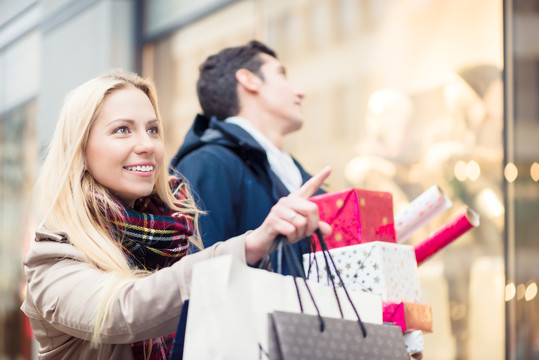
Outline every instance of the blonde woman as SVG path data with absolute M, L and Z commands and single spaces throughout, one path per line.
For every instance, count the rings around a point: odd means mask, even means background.
M 151 82 L 130 73 L 116 71 L 89 81 L 72 91 L 66 99 L 36 185 L 36 202 L 41 222 L 24 264 L 28 287 L 22 309 L 29 318 L 38 343 L 39 359 L 167 359 L 183 302 L 189 295 L 191 269 L 195 262 L 227 253 L 246 263 L 253 264 L 261 259 L 275 236 L 282 233 L 295 243 L 319 227 L 325 234 L 331 231 L 328 225 L 319 221 L 317 207 L 306 199 L 317 190 L 331 170 L 325 169 L 300 189 L 277 203 L 259 228 L 186 257 L 188 246 L 200 246 L 200 239 L 196 239 L 197 210 L 190 197 L 185 183 L 170 177 L 165 166 L 162 122 L 159 114 L 155 89 Z

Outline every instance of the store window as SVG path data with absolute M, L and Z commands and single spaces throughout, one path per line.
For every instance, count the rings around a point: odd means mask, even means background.
M 216 10 L 224 6 L 237 0 L 199 0 L 195 1 L 185 0 L 143 0 L 144 5 L 144 30 L 145 36 L 152 37 L 164 32 L 175 26 L 192 21 L 192 19 L 202 17 L 206 14 Z
M 504 171 L 506 193 L 507 221 L 507 238 L 506 257 L 508 262 L 506 292 L 507 309 L 508 359 L 539 359 L 539 301 L 537 297 L 537 282 L 539 278 L 539 269 L 536 262 L 539 257 L 539 224 L 536 219 L 539 211 L 539 129 L 539 47 L 533 35 L 539 27 L 539 5 L 536 1 L 515 0 L 506 2 L 506 57 L 510 59 L 506 73 L 506 82 L 511 85 L 506 91 L 507 114 L 505 139 L 507 144 Z
M 224 47 L 241 44 L 255 37 L 274 48 L 287 69 L 288 78 L 305 91 L 304 109 L 306 120 L 303 129 L 287 138 L 286 147 L 313 173 L 329 163 L 334 169 L 328 183 L 331 191 L 353 187 L 392 192 L 395 214 L 432 185 L 438 185 L 453 202 L 452 207 L 413 234 L 407 243 L 415 245 L 469 207 L 480 216 L 480 226 L 471 230 L 419 267 L 424 302 L 432 306 L 434 317 L 434 333 L 424 334 L 424 358 L 429 359 L 503 359 L 505 351 L 504 272 L 503 234 L 505 230 L 503 180 L 504 155 L 503 138 L 503 75 L 502 2 L 486 0 L 455 0 L 439 1 L 317 0 L 295 1 L 275 0 L 245 1 L 235 2 L 207 16 L 184 22 L 179 28 L 145 47 L 145 72 L 156 80 L 167 130 L 168 153 L 174 154 L 199 109 L 195 87 L 199 64 L 209 55 Z
M 24 280 L 22 272 L 22 259 L 27 246 L 27 241 L 24 230 L 30 221 L 28 203 L 28 196 L 31 190 L 37 168 L 37 155 L 35 126 L 36 110 L 36 101 L 29 101 L 16 109 L 0 116 L 0 291 L 0 358 L 16 359 L 22 356 L 29 359 L 31 333 L 26 320 L 19 308 L 24 295 Z
M 38 153 L 36 128 L 37 114 L 37 93 L 39 88 L 40 50 L 41 35 L 36 31 L 32 31 L 0 49 L 0 359 L 30 358 L 30 344 L 31 334 L 27 320 L 19 309 L 23 299 L 25 282 L 22 269 L 22 261 L 28 242 L 25 231 L 30 219 L 29 197 L 37 169 L 37 159 Z

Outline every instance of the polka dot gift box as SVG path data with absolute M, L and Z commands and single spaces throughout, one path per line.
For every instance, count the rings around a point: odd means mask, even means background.
M 383 302 L 402 302 L 421 303 L 422 299 L 419 280 L 417 272 L 417 266 L 414 247 L 410 245 L 392 243 L 388 242 L 376 241 L 332 249 L 328 250 L 335 262 L 336 266 L 347 289 L 371 292 L 381 296 Z M 308 279 L 331 285 L 327 275 L 323 253 L 317 252 L 303 255 L 303 263 Z M 339 283 L 333 268 L 331 272 L 335 282 Z

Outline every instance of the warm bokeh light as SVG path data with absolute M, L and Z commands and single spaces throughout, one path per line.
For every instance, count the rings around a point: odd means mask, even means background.
M 534 281 L 527 286 L 525 293 L 525 300 L 528 301 L 529 301 L 535 298 L 537 294 L 537 289 L 538 291 L 537 285 Z
M 462 182 L 466 180 L 467 176 L 467 166 L 465 162 L 463 161 L 457 161 L 457 162 L 454 167 L 454 172 L 456 179 Z
M 480 175 L 480 168 L 479 164 L 475 161 L 471 159 L 466 166 L 466 171 L 468 178 L 472 181 L 474 181 L 478 179 Z
M 535 162 L 531 165 L 530 172 L 530 174 L 532 178 L 535 182 L 539 181 L 539 163 Z
M 516 299 L 519 300 L 523 299 L 525 294 L 526 288 L 526 286 L 522 283 L 518 285 L 516 289 Z
M 505 301 L 509 301 L 513 299 L 514 298 L 516 293 L 516 289 L 514 283 L 510 282 L 512 283 L 508 283 L 505 287 Z
M 481 210 L 481 211 L 491 215 L 491 217 L 497 217 L 503 214 L 504 210 L 503 205 L 498 197 L 491 188 L 485 188 L 478 194 L 477 199 L 477 203 Z
M 514 163 L 508 163 L 505 168 L 504 171 L 504 175 L 507 181 L 511 183 L 515 181 L 518 175 L 518 170 Z

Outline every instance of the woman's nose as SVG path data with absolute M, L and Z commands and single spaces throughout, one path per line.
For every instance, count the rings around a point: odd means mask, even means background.
M 153 140 L 148 133 L 144 131 L 144 132 L 137 136 L 136 151 L 140 153 L 145 153 L 143 152 L 152 153 L 155 149 L 155 145 Z

